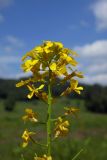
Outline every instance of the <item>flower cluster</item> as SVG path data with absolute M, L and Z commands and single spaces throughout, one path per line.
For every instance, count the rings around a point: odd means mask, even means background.
M 25 115 L 21 118 L 26 122 L 28 120 L 32 121 L 33 122 L 37 122 L 38 121 L 37 116 L 37 114 L 33 112 L 33 110 L 28 108 L 26 110 L 25 108 L 26 115 Z
M 56 77 L 62 77 L 61 83 L 65 82 L 68 80 L 70 80 L 70 86 L 60 95 L 66 95 L 74 91 L 80 94 L 80 91 L 83 90 L 83 87 L 78 87 L 78 81 L 73 78 L 76 77 L 83 78 L 83 74 L 81 72 L 77 72 L 76 70 L 70 73 L 68 73 L 68 68 L 72 71 L 74 66 L 75 67 L 78 64 L 74 58 L 74 56 L 77 56 L 76 52 L 67 48 L 64 48 L 63 44 L 59 42 L 56 42 L 46 41 L 41 45 L 36 47 L 29 52 L 24 55 L 22 59 L 23 63 L 21 66 L 24 72 L 26 72 L 31 71 L 33 75 L 32 76 L 30 79 L 23 81 L 22 80 L 18 83 L 17 83 L 16 87 L 20 87 L 24 85 L 26 85 L 28 89 L 31 92 L 26 96 L 30 99 L 35 95 L 40 98 L 46 101 L 48 100 L 47 93 L 46 93 L 41 90 L 43 89 L 45 84 L 46 84 L 46 80 L 50 78 L 51 83 L 53 84 L 55 81 Z M 37 88 L 32 84 L 39 81 L 42 84 Z M 49 78 L 49 72 L 51 73 Z
M 44 124 L 48 125 L 47 126 L 47 144 L 45 145 L 47 148 L 47 154 L 45 154 L 41 157 L 36 156 L 33 160 L 52 160 L 51 151 L 51 145 L 52 135 L 55 139 L 56 138 L 67 135 L 69 128 L 68 128 L 70 124 L 68 120 L 67 121 L 67 116 L 73 114 L 75 115 L 79 110 L 78 108 L 72 107 L 64 107 L 65 111 L 64 115 L 59 116 L 55 121 L 55 127 L 53 132 L 52 133 L 51 126 L 52 121 L 51 116 L 52 112 L 51 111 L 51 105 L 53 101 L 52 93 L 52 87 L 54 87 L 54 85 L 62 85 L 66 83 L 67 81 L 69 82 L 69 86 L 59 95 L 61 96 L 65 96 L 71 93 L 71 92 L 75 92 L 79 95 L 83 89 L 83 87 L 82 86 L 78 86 L 78 82 L 77 78 L 83 78 L 83 74 L 75 69 L 75 68 L 78 64 L 74 57 L 78 54 L 72 50 L 68 48 L 65 48 L 61 42 L 44 41 L 42 44 L 34 48 L 30 51 L 25 54 L 22 58 L 22 62 L 23 62 L 21 66 L 24 72 L 31 72 L 32 76 L 26 80 L 22 80 L 16 84 L 16 87 L 19 87 L 26 86 L 29 91 L 29 92 L 27 96 L 30 100 L 33 96 L 39 97 L 42 100 L 48 104 L 47 116 L 47 120 Z M 38 117 L 36 113 L 34 113 L 32 109 L 27 109 L 25 110 L 26 114 L 22 118 L 25 122 L 29 120 L 32 122 L 36 122 L 36 125 L 39 121 L 37 117 Z M 30 132 L 27 130 L 25 130 L 22 136 L 23 141 L 24 141 L 22 146 L 25 147 L 27 146 L 30 140 L 37 144 L 41 144 L 37 142 L 31 137 L 35 134 L 34 132 Z M 56 84 L 56 78 L 60 77 L 59 78 L 61 77 L 59 84 Z M 48 91 L 46 91 L 46 86 L 48 86 Z
M 22 147 L 26 147 L 28 144 L 29 140 L 31 140 L 31 135 L 34 135 L 36 133 L 34 132 L 30 132 L 26 129 L 23 134 L 22 137 L 23 141 L 24 141 L 22 145 Z
M 56 138 L 60 136 L 65 136 L 67 134 L 69 130 L 68 131 L 69 122 L 67 120 L 65 121 L 60 117 L 58 117 L 58 119 L 56 123 L 55 122 L 56 127 L 55 128 L 55 138 Z

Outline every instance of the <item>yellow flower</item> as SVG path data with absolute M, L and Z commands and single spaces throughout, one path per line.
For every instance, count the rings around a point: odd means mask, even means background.
M 25 130 L 22 136 L 23 141 L 24 141 L 22 145 L 23 149 L 24 148 L 28 145 L 30 138 L 31 140 L 31 135 L 32 135 L 36 134 L 34 132 L 30 132 L 27 130 Z
M 78 81 L 73 79 L 70 81 L 70 87 L 68 87 L 65 91 L 61 93 L 61 96 L 65 95 L 66 97 L 66 95 L 72 93 L 70 92 L 74 91 L 79 94 L 81 93 L 81 90 L 83 90 L 83 87 L 81 86 L 78 87 Z
M 55 71 L 57 66 L 56 63 L 52 62 L 54 63 L 50 64 L 50 69 L 53 71 Z
M 22 70 L 23 68 L 24 72 L 27 72 L 31 70 L 34 66 L 35 65 L 37 64 L 38 60 L 34 60 L 30 59 L 31 60 L 26 60 L 22 65 Z
M 16 87 L 20 87 L 28 84 L 31 80 L 32 79 L 29 79 L 24 81 L 22 80 L 16 84 Z
M 37 96 L 46 102 L 48 101 L 48 96 L 46 92 L 40 92 L 42 93 L 38 93 Z
M 61 77 L 61 84 L 65 83 L 66 81 L 71 79 L 73 77 L 83 78 L 83 74 L 81 72 L 73 71 L 72 67 L 74 66 L 74 68 L 77 64 L 76 59 L 75 61 L 74 56 L 77 56 L 76 52 L 67 48 L 64 47 L 62 43 L 58 42 L 50 41 L 45 41 L 40 45 L 38 46 L 33 48 L 32 50 L 28 52 L 23 56 L 22 61 L 24 61 L 22 65 L 22 69 L 26 72 L 31 71 L 32 73 L 32 77 L 28 80 L 22 81 L 16 84 L 16 87 L 20 87 L 26 85 L 30 92 L 28 95 L 29 100 L 30 99 L 35 95 L 43 100 L 47 102 L 47 93 L 43 92 L 43 95 L 41 88 L 35 88 L 33 84 L 39 81 L 43 83 L 46 82 L 50 77 L 51 85 L 53 85 L 54 84 L 57 77 Z M 83 87 L 78 87 L 78 82 L 75 80 L 71 80 L 70 87 L 69 87 L 60 95 L 66 95 L 73 91 L 77 92 L 79 95 L 81 90 L 83 90 Z M 68 70 L 69 66 L 72 72 L 70 75 L 68 72 Z M 49 69 L 51 73 L 50 76 L 49 78 Z
M 66 81 L 71 79 L 73 77 L 85 78 L 84 77 L 82 72 L 73 71 L 72 73 L 68 74 L 63 78 L 65 79 L 62 79 L 61 83 L 67 82 Z M 71 68 L 70 67 L 70 69 L 71 69 Z
M 27 96 L 30 100 L 31 99 L 35 93 L 35 95 L 38 95 L 39 92 L 42 88 L 43 90 L 44 84 L 43 84 L 41 85 L 37 88 L 35 89 L 36 88 L 32 85 L 27 85 L 28 88 L 30 92 Z
M 54 43 L 51 41 L 44 41 L 44 45 L 47 46 L 49 47 L 47 48 L 49 48 L 53 47 Z
M 25 108 L 26 115 L 21 118 L 25 121 L 29 120 L 33 122 L 37 122 L 38 120 L 37 121 L 37 116 L 32 110 L 32 109 L 27 108 L 26 110 Z
M 34 160 L 52 160 L 52 157 L 51 156 L 43 155 L 43 157 L 34 157 Z
M 74 66 L 76 66 L 78 64 L 74 58 L 69 55 L 68 56 L 68 52 L 64 52 L 64 50 L 61 54 L 60 58 L 62 59 L 60 60 L 64 60 L 66 64 L 70 64 Z M 66 49 L 65 51 L 67 51 Z
M 69 122 L 66 120 L 67 121 L 62 121 L 64 120 L 60 117 L 58 117 L 58 119 L 56 123 L 55 124 L 56 128 L 55 126 L 55 138 L 59 137 L 60 136 L 65 136 L 68 132 L 69 131 L 67 127 L 69 126 Z
M 38 53 L 43 53 L 43 51 L 44 51 L 42 46 L 39 46 L 35 47 L 35 52 Z
M 74 115 L 80 110 L 78 108 L 72 107 L 66 107 L 64 108 L 66 112 L 65 111 L 65 115 L 74 114 Z
M 59 42 L 54 42 L 56 46 L 57 46 L 61 49 L 63 49 L 63 44 Z
M 70 81 L 71 89 L 72 90 L 79 94 L 81 93 L 81 90 L 83 90 L 83 87 L 81 86 L 78 87 L 78 81 L 73 79 Z

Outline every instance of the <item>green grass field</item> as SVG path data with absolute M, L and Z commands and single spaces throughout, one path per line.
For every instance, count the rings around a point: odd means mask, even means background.
M 73 117 L 70 118 L 71 125 L 70 127 L 70 131 L 67 137 L 61 138 L 60 138 L 54 142 L 53 143 L 53 148 L 52 148 L 54 160 L 72 160 L 73 157 L 82 149 L 83 149 L 83 151 L 76 160 L 107 160 L 107 115 L 95 114 L 90 113 L 86 111 L 85 112 L 84 102 L 82 101 L 72 100 L 63 98 L 56 100 L 55 106 L 54 104 L 53 107 L 53 117 L 56 117 L 62 113 L 63 113 L 63 107 L 66 106 L 70 105 L 75 106 L 80 106 L 81 111 L 79 113 L 77 118 Z M 46 151 L 44 147 L 41 151 L 41 147 L 34 144 L 30 143 L 28 147 L 24 149 L 22 148 L 21 147 L 22 139 L 21 141 L 21 136 L 23 132 L 23 130 L 27 128 L 33 131 L 36 131 L 37 133 L 35 137 L 38 140 L 45 142 L 44 138 L 46 134 L 46 127 L 42 125 L 41 126 L 35 125 L 37 124 L 32 124 L 29 122 L 25 124 L 22 122 L 21 118 L 24 113 L 25 108 L 33 108 L 35 112 L 36 111 L 37 111 L 42 122 L 46 117 L 46 111 L 47 107 L 46 106 L 43 102 L 39 101 L 31 102 L 17 102 L 15 109 L 13 112 L 5 112 L 3 106 L 3 101 L 1 101 L 0 104 L 0 160 L 21 160 L 21 155 L 23 154 L 25 158 L 25 160 L 33 160 L 34 154 L 37 153 L 42 154 Z

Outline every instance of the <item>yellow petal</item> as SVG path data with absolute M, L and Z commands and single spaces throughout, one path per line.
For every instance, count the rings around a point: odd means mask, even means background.
M 74 79 L 73 78 L 70 82 L 70 84 L 72 88 L 76 88 L 78 84 L 78 81 Z
M 25 148 L 28 144 L 28 142 L 23 142 L 22 147 Z
M 16 87 L 20 87 L 24 85 L 24 81 L 22 80 L 16 84 Z
M 76 88 L 79 90 L 83 90 L 83 87 L 81 86 Z
M 34 93 L 34 91 L 30 92 L 27 96 L 29 99 L 31 99 L 33 97 Z
M 23 122 L 24 121 L 28 120 L 28 116 L 26 115 L 22 117 Z
M 56 63 L 52 63 L 50 66 L 50 69 L 53 71 L 57 70 L 56 69 Z
M 63 125 L 67 127 L 68 125 L 69 127 L 69 121 L 65 120 L 67 121 L 64 121 Z
M 40 89 L 44 88 L 44 84 L 43 84 L 39 86 L 40 87 L 36 89 L 38 90 L 42 90 Z
M 55 46 L 56 44 L 61 50 L 63 48 L 63 44 L 59 42 L 55 42 Z
M 30 92 L 31 90 L 31 93 L 34 89 L 29 85 L 27 85 L 27 86 Z

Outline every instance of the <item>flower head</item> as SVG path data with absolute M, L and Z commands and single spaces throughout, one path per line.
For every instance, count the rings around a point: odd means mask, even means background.
M 70 87 L 68 87 L 65 91 L 60 94 L 62 95 L 60 96 L 69 94 L 73 91 L 74 91 L 79 94 L 81 93 L 81 90 L 83 90 L 83 87 L 81 86 L 78 87 L 78 81 L 74 79 L 71 79 L 70 83 Z
M 23 63 L 21 66 L 24 72 L 29 72 L 29 70 L 32 74 L 32 76 L 30 79 L 23 81 L 20 82 L 16 84 L 17 87 L 26 86 L 30 92 L 27 96 L 30 99 L 35 95 L 43 100 L 47 102 L 47 93 L 43 92 L 42 90 L 43 88 L 46 84 L 47 79 L 50 79 L 51 85 L 54 85 L 56 81 L 54 80 L 58 77 L 61 77 L 61 84 L 65 83 L 66 81 L 70 80 L 70 87 L 69 87 L 60 95 L 66 95 L 73 91 L 74 91 L 79 94 L 80 94 L 81 90 L 83 90 L 83 87 L 78 87 L 78 81 L 71 78 L 75 77 L 82 78 L 83 78 L 83 74 L 82 73 L 77 71 L 76 69 L 74 72 L 74 69 L 77 65 L 78 64 L 76 60 L 75 61 L 75 56 L 77 56 L 77 53 L 74 51 L 68 48 L 65 48 L 63 44 L 61 42 L 47 41 L 42 41 L 44 42 L 40 45 L 35 47 L 30 51 L 25 54 L 22 58 Z M 42 84 L 37 88 L 35 88 L 34 83 L 36 82 L 41 82 Z M 69 69 L 71 73 L 68 72 L 68 68 Z
M 27 96 L 30 100 L 32 98 L 34 94 L 38 96 L 40 90 L 44 88 L 44 84 L 42 84 L 37 88 L 35 88 L 34 85 L 27 85 L 28 88 L 30 92 Z
M 30 132 L 27 130 L 26 129 L 23 133 L 22 138 L 24 142 L 23 141 L 22 147 L 25 148 L 28 144 L 29 140 L 31 139 L 31 135 L 34 135 L 36 133 L 34 132 Z
M 65 121 L 60 117 L 58 117 L 58 119 L 56 123 L 55 124 L 55 138 L 56 138 L 60 136 L 64 136 L 68 133 L 69 129 L 68 130 L 69 122 L 67 120 Z
M 78 108 L 72 107 L 64 107 L 65 111 L 65 115 L 74 114 L 74 115 L 80 110 Z
M 35 114 L 32 110 L 32 109 L 27 108 L 26 110 L 25 108 L 26 115 L 25 115 L 21 118 L 25 121 L 29 120 L 33 122 L 37 122 L 38 121 L 37 118 L 36 112 Z

